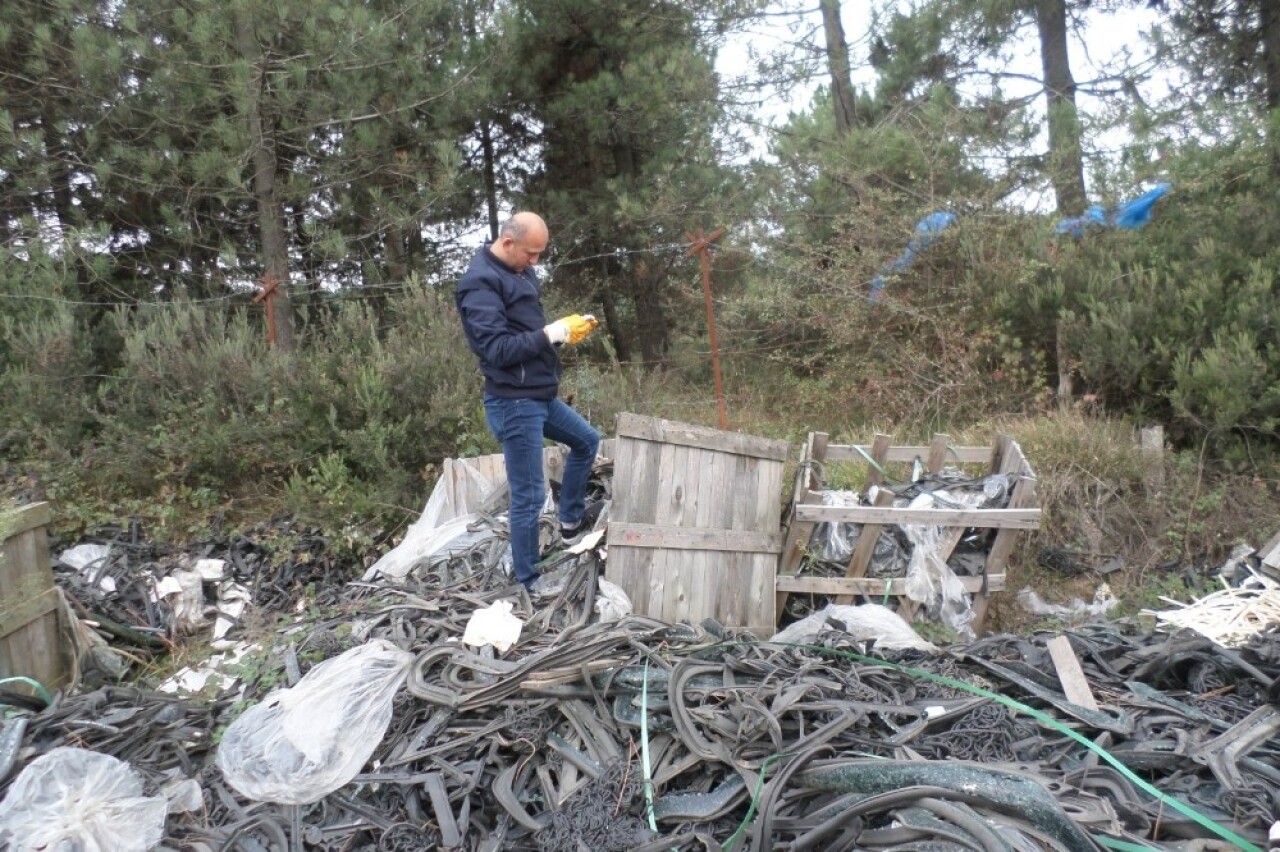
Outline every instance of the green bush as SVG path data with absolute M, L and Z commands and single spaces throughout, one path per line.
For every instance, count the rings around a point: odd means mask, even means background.
M 272 350 L 264 344 L 259 311 L 241 303 L 163 303 L 111 314 L 111 332 L 120 339 L 119 369 L 102 380 L 95 395 L 66 392 L 82 386 L 89 362 L 84 333 L 66 310 L 19 326 L 7 323 L 5 339 L 12 366 L 4 372 L 7 426 L 25 425 L 29 434 L 46 436 L 41 447 L 28 440 L 19 452 L 47 455 L 54 446 L 64 454 L 64 477 L 83 464 L 80 484 L 112 503 L 200 494 L 207 510 L 209 494 L 283 504 L 307 520 L 330 524 L 363 521 L 371 527 L 417 513 L 424 499 L 431 470 L 443 456 L 491 451 L 480 402 L 480 378 L 463 340 L 449 294 L 414 285 L 377 312 L 365 300 L 335 298 L 324 325 L 300 335 L 295 352 Z

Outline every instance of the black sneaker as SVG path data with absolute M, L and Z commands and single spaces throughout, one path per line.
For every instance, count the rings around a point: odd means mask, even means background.
M 560 541 L 559 548 L 569 548 L 581 542 L 591 530 L 586 523 L 579 523 L 578 525 L 571 527 L 560 526 L 559 531 Z

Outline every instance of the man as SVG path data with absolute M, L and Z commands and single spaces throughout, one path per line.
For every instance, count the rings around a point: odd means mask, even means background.
M 498 238 L 479 249 L 456 287 L 455 299 L 469 346 L 477 356 L 484 379 L 484 403 L 488 427 L 502 444 L 510 495 L 509 525 L 515 578 L 528 589 L 537 578 L 536 564 L 539 557 L 538 525 L 546 491 L 543 467 L 543 437 L 568 445 L 570 452 L 564 471 L 558 509 L 561 537 L 570 541 L 584 532 L 585 490 L 600 438 L 591 425 L 557 396 L 561 371 L 558 346 L 582 342 L 599 323 L 592 316 L 572 315 L 547 325 L 541 302 L 541 288 L 533 267 L 546 249 L 549 236 L 544 220 L 532 212 L 517 212 L 502 225 Z

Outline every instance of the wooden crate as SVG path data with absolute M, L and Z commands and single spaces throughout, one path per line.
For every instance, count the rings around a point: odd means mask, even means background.
M 444 459 L 435 488 L 444 490 L 442 498 L 448 506 L 469 506 L 474 510 L 500 512 L 507 507 L 507 480 L 503 453 L 482 456 Z M 559 443 L 544 447 L 544 473 L 548 482 L 560 482 L 568 455 L 568 449 Z M 610 458 L 613 450 L 612 439 L 603 439 L 598 450 L 598 457 Z
M 46 528 L 53 517 L 48 503 L 38 503 L 7 511 L 0 509 L 0 678 L 18 676 L 33 678 L 51 690 L 64 686 L 69 674 L 59 628 L 59 596 L 54 584 Z M 30 690 L 18 684 L 9 684 L 5 688 L 26 692 Z
M 624 413 L 619 415 L 614 450 L 614 488 L 609 527 L 606 578 L 624 588 L 636 612 L 671 622 L 699 623 L 709 617 L 725 625 L 771 635 L 775 630 L 774 583 L 780 547 L 781 479 L 789 448 L 785 442 Z
M 871 445 L 831 445 L 826 433 L 811 433 L 803 449 L 776 581 L 776 611 L 780 614 L 790 593 L 832 595 L 837 603 L 849 603 L 859 596 L 878 601 L 890 596 L 899 604 L 899 611 L 910 620 L 916 607 L 895 584 L 903 581 L 865 577 L 866 572 L 883 527 L 888 524 L 917 524 L 949 528 L 939 555 L 945 563 L 967 528 L 997 529 L 980 575 L 959 577 L 972 598 L 974 631 L 980 631 L 989 601 L 988 595 L 1005 589 L 1005 567 L 1019 531 L 1038 529 L 1041 514 L 1035 495 L 1035 475 L 1017 442 L 1005 434 L 998 437 L 993 447 L 952 447 L 946 434 L 937 434 L 928 446 L 893 446 L 889 435 L 878 434 Z M 831 507 L 821 503 L 822 474 L 827 465 L 839 462 L 865 462 L 867 488 L 883 481 L 882 469 L 897 463 L 913 464 L 918 459 L 928 472 L 935 473 L 947 465 L 981 468 L 981 472 L 1017 475 L 1007 508 L 970 510 L 942 508 L 928 509 L 894 508 L 892 493 L 881 489 L 875 506 Z M 843 577 L 812 577 L 797 574 L 815 526 L 823 522 L 849 522 L 863 525 Z

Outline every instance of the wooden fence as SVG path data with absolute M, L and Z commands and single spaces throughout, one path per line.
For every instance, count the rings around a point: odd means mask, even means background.
M 894 446 L 890 435 L 877 435 L 871 445 L 831 445 L 826 433 L 811 433 L 803 449 L 776 581 L 776 608 L 780 614 L 790 593 L 829 595 L 838 603 L 850 603 L 860 596 L 878 600 L 891 596 L 908 621 L 915 615 L 915 603 L 904 596 L 903 580 L 865 577 L 882 528 L 893 523 L 947 527 L 938 555 L 945 563 L 967 529 L 997 529 L 979 575 L 959 577 L 972 599 L 974 630 L 979 632 L 989 603 L 988 594 L 1005 589 L 1005 567 L 1019 531 L 1037 529 L 1041 518 L 1035 492 L 1035 475 L 1016 440 L 1001 434 L 992 447 L 952 447 L 948 435 L 938 433 L 928 446 Z M 1016 477 L 1006 509 L 913 509 L 893 506 L 893 493 L 880 489 L 875 506 L 836 507 L 822 505 L 820 471 L 836 462 L 866 462 L 865 486 L 881 484 L 885 469 L 894 464 L 915 464 L 918 460 L 929 473 L 936 473 L 948 464 Z M 815 526 L 823 522 L 843 522 L 863 525 L 843 577 L 804 576 L 798 572 Z
M 781 484 L 788 443 L 625 413 L 619 414 L 614 447 L 614 491 L 609 524 L 606 578 L 624 588 L 636 612 L 668 621 L 698 623 L 710 617 L 725 625 L 770 635 L 775 629 L 774 582 L 780 548 Z
M 0 510 L 0 678 L 19 676 L 31 678 L 52 690 L 65 684 L 69 675 L 59 629 L 60 600 L 53 578 L 46 529 L 53 516 L 47 503 L 38 503 L 7 511 Z M 25 691 L 14 684 L 5 688 Z

